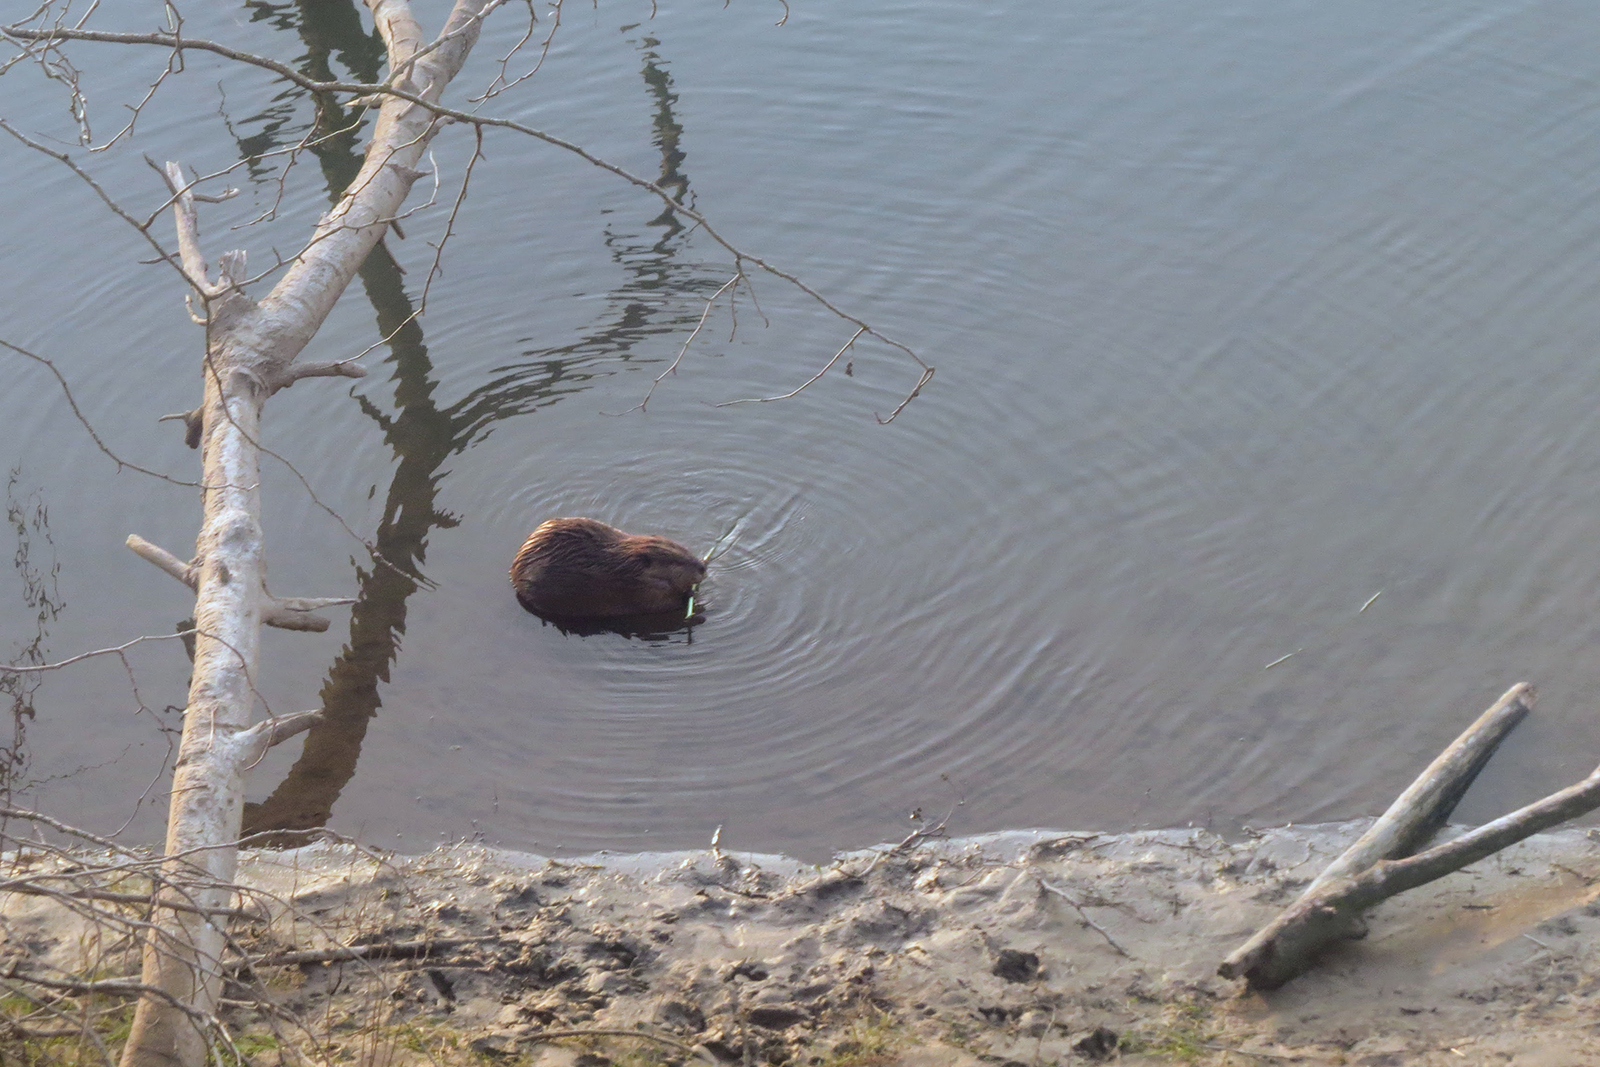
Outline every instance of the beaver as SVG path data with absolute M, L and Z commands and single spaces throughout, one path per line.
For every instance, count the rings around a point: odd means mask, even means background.
M 568 619 L 616 618 L 684 610 L 690 596 L 706 573 L 705 563 L 680 544 L 659 536 L 633 535 L 589 518 L 554 518 L 539 524 L 517 553 L 510 570 L 510 579 L 520 604 L 537 615 Z

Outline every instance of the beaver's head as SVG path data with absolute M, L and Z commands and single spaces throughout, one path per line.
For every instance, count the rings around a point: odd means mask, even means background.
M 707 568 L 704 562 L 676 542 L 657 536 L 640 535 L 627 537 L 620 546 L 626 554 L 629 570 L 635 574 L 640 582 L 659 592 L 663 598 L 686 599 L 705 576 Z

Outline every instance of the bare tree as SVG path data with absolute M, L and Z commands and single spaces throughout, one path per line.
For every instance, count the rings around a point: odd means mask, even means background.
M 78 162 L 0 118 L 0 130 L 61 162 L 142 235 L 185 280 L 194 317 L 205 326 L 202 404 L 184 416 L 191 443 L 201 448 L 202 523 L 193 557 L 188 561 L 135 535 L 129 548 L 195 591 L 192 675 L 173 780 L 165 850 L 144 941 L 142 977 L 119 988 L 140 996 L 121 1062 L 132 1067 L 204 1063 L 221 993 L 247 773 L 270 747 L 319 723 L 321 710 L 255 721 L 260 626 L 319 631 L 329 626 L 318 610 L 349 598 L 277 597 L 267 590 L 259 489 L 263 404 L 277 391 L 308 377 L 362 377 L 356 358 L 324 362 L 297 361 L 351 281 L 398 220 L 434 138 L 447 123 L 468 125 L 480 144 L 486 131 L 504 130 L 553 144 L 662 199 L 666 220 L 687 219 L 733 257 L 732 275 L 707 301 L 700 324 L 723 295 L 731 301 L 755 268 L 793 284 L 853 329 L 844 347 L 800 388 L 818 379 L 861 337 L 876 338 L 915 362 L 917 378 L 902 402 L 879 421 L 891 422 L 931 379 L 934 370 L 907 348 L 827 300 L 795 276 L 735 246 L 686 203 L 667 146 L 661 180 L 638 177 L 574 144 L 521 123 L 445 105 L 442 100 L 477 40 L 483 23 L 506 0 L 456 0 L 438 33 L 430 39 L 404 0 L 365 0 L 383 45 L 389 74 L 362 83 L 313 76 L 277 60 L 187 35 L 175 6 L 165 4 L 167 26 L 149 33 L 105 31 L 86 25 L 97 6 L 70 22 L 70 5 L 46 0 L 29 16 L 0 30 L 17 51 L 8 63 L 31 61 L 66 86 L 84 144 L 92 144 L 86 99 L 67 49 L 76 41 L 164 49 L 170 58 L 127 124 L 108 143 L 131 135 L 142 107 L 195 51 L 266 70 L 317 98 L 324 119 L 349 107 L 377 110 L 360 166 L 297 254 L 251 276 L 244 251 L 223 251 L 212 270 L 200 237 L 199 204 L 222 197 L 204 193 L 212 176 L 192 177 L 175 161 L 158 168 L 168 193 L 158 209 L 143 218 L 125 208 Z M 470 433 L 484 406 L 511 401 L 478 395 L 457 414 L 460 431 Z M 435 271 L 479 154 L 475 149 L 437 248 Z M 527 79 L 512 73 L 507 56 L 480 103 Z M 542 40 L 530 28 L 515 52 L 530 44 L 539 50 L 535 71 L 559 22 L 559 1 Z M 176 227 L 176 252 L 169 251 L 153 228 L 168 208 Z M 288 165 L 317 138 L 337 135 L 322 123 L 288 154 Z M 383 324 L 392 339 L 423 309 L 421 304 L 399 321 Z M 247 290 L 281 273 L 268 293 L 254 300 Z M 404 573 L 371 544 L 375 567 Z M 60 666 L 65 663 L 6 668 L 11 674 Z
M 241 824 L 246 772 L 269 746 L 312 725 L 316 713 L 252 723 L 261 623 L 314 625 L 305 614 L 334 600 L 275 599 L 267 592 L 259 497 L 261 411 L 267 397 L 303 377 L 361 374 L 356 364 L 295 364 L 421 175 L 419 166 L 440 121 L 423 103 L 437 101 L 464 61 L 480 30 L 478 5 L 462 0 L 455 5 L 440 35 L 430 43 L 404 2 L 374 0 L 371 6 L 398 85 L 418 99 L 385 98 L 363 166 L 340 202 L 318 225 L 305 249 L 265 299 L 253 302 L 242 289 L 248 278 L 243 251 L 225 252 L 213 277 L 200 243 L 193 191 L 176 163 L 164 168 L 173 198 L 182 270 L 199 299 L 206 328 L 205 385 L 200 419 L 203 466 L 203 522 L 193 563 L 183 564 L 140 541 L 130 545 L 195 588 L 195 665 L 174 781 L 166 844 L 175 865 L 200 867 L 214 886 L 231 885 Z M 221 985 L 223 933 L 203 912 L 172 909 L 161 912 L 146 947 L 142 982 L 169 995 L 141 997 L 122 1062 L 129 1067 L 202 1063 L 205 1058 L 205 1034 L 192 1023 L 193 1014 L 213 1015 Z M 189 893 L 203 909 L 227 906 L 226 887 Z M 193 880 L 174 868 L 165 879 L 183 885 Z M 169 888 L 159 903 L 186 903 Z

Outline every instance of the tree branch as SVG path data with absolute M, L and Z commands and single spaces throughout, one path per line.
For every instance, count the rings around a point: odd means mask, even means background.
M 154 565 L 191 589 L 197 588 L 198 580 L 197 569 L 193 563 L 183 561 L 171 553 L 135 534 L 130 534 L 125 541 L 126 546 L 141 558 Z
M 327 618 L 313 614 L 317 609 L 354 603 L 355 597 L 277 597 L 264 592 L 262 619 L 264 624 L 283 629 L 311 632 L 325 632 L 331 624 Z M 173 554 L 137 535 L 129 535 L 125 543 L 133 552 L 193 590 L 198 590 L 199 572 L 195 563 L 182 561 Z
M 237 736 L 236 740 L 240 747 L 241 757 L 249 766 L 257 763 L 270 748 L 302 732 L 323 721 L 324 713 L 319 709 L 267 719 L 257 723 Z
M 906 354 L 920 369 L 918 381 L 887 416 L 876 416 L 881 425 L 890 423 L 911 403 L 934 377 L 935 369 L 908 346 L 891 338 L 841 308 L 792 273 L 740 250 L 711 225 L 704 215 L 675 198 L 669 190 L 589 152 L 581 145 L 513 120 L 485 116 L 442 105 L 437 100 L 446 79 L 429 82 L 418 92 L 399 85 L 320 81 L 308 77 L 282 63 L 209 41 L 179 37 L 170 33 L 128 34 L 78 30 L 33 30 L 14 26 L 0 28 L 0 33 L 21 40 L 81 40 L 200 49 L 269 70 L 313 93 L 351 93 L 361 96 L 386 97 L 426 108 L 435 118 L 446 118 L 480 128 L 503 128 L 529 136 L 579 156 L 587 162 L 657 196 L 672 211 L 696 223 L 710 238 L 736 258 L 755 264 L 762 270 L 791 284 L 834 315 L 858 327 L 861 331 Z M 470 4 L 457 2 L 445 32 L 462 56 L 475 42 L 477 24 Z M 303 257 L 340 227 L 363 228 L 346 220 L 337 207 L 314 237 Z M 380 33 L 395 33 L 395 41 L 407 45 L 413 40 L 403 29 L 384 30 L 384 19 L 378 19 Z M 372 7 L 387 10 L 404 7 L 403 0 L 368 0 Z M 368 174 L 365 167 L 351 187 L 356 190 Z M 391 70 L 406 63 L 391 58 Z M 481 11 L 485 15 L 494 5 L 486 5 Z M 469 29 L 456 30 L 465 21 Z
M 1253 989 L 1275 989 L 1307 969 L 1320 951 L 1334 942 L 1359 938 L 1366 933 L 1365 911 L 1385 899 L 1449 874 L 1539 831 L 1600 807 L 1600 769 L 1578 784 L 1448 842 L 1415 855 L 1416 849 L 1439 829 L 1501 740 L 1528 714 L 1535 696 L 1533 688 L 1525 683 L 1514 686 L 1436 758 L 1369 829 L 1319 876 L 1290 907 L 1228 956 L 1217 969 L 1224 978 L 1244 977 Z
M 296 362 L 286 369 L 274 375 L 268 382 L 273 393 L 292 386 L 296 381 L 311 377 L 330 377 L 337 376 L 355 379 L 364 377 L 367 373 L 366 369 L 359 364 L 348 361 L 331 361 L 327 362 Z
M 200 245 L 198 223 L 193 194 L 178 163 L 168 161 L 164 168 L 159 168 L 172 194 L 175 223 L 180 259 L 192 285 L 204 296 L 208 298 L 220 295 L 221 291 L 210 281 L 209 268 Z
M 1327 884 L 1359 874 L 1380 860 L 1409 856 L 1440 829 L 1503 739 L 1531 712 L 1537 693 L 1531 684 L 1519 683 L 1511 688 L 1445 750 L 1422 773 L 1391 805 L 1378 820 L 1305 890 L 1304 897 L 1312 897 Z

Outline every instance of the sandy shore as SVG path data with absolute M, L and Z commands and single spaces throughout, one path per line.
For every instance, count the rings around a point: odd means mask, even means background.
M 1218 961 L 1291 898 L 1365 823 L 1280 828 L 1237 843 L 1195 829 L 1119 834 L 1026 831 L 850 853 L 823 869 L 777 856 L 711 851 L 561 860 L 463 845 L 411 858 L 382 857 L 341 844 L 245 854 L 239 879 L 272 914 L 240 937 L 245 950 L 266 957 L 354 942 L 383 946 L 368 961 L 263 963 L 255 969 L 265 1006 L 232 988 L 227 1021 L 254 1063 L 296 1062 L 291 1047 L 340 1063 L 520 1062 L 569 1067 L 688 1062 L 797 1064 L 809 1067 L 1120 1062 L 1577 1065 L 1600 1062 L 1600 848 L 1585 830 L 1546 834 L 1377 909 L 1367 940 L 1340 949 L 1313 972 L 1266 996 L 1214 976 Z M 83 966 L 83 921 L 40 897 L 0 896 L 7 960 L 68 970 Z M 653 1038 L 599 1034 L 551 1040 L 549 1030 L 642 1031 Z

